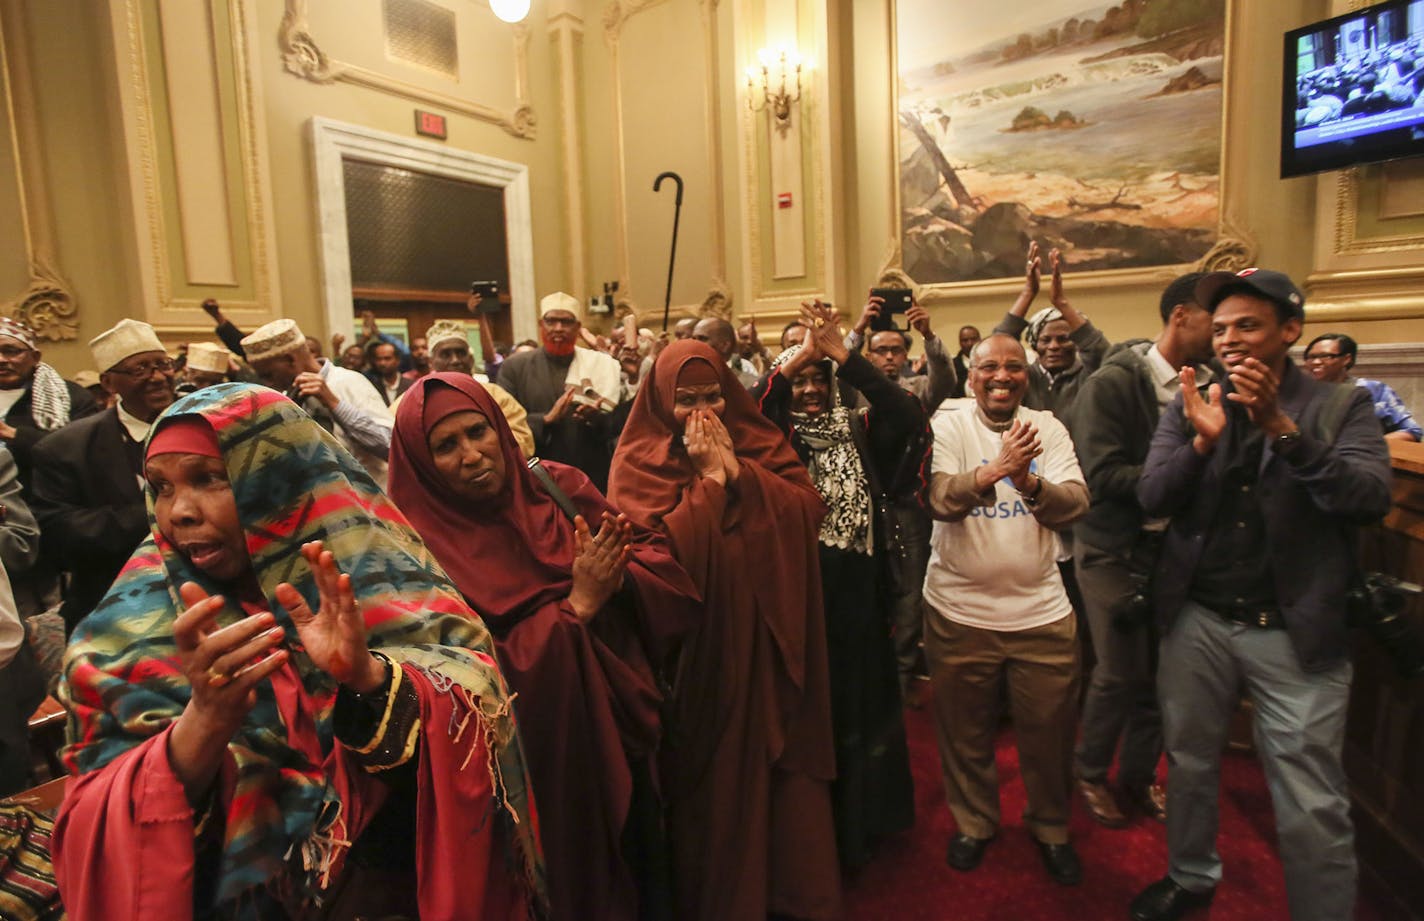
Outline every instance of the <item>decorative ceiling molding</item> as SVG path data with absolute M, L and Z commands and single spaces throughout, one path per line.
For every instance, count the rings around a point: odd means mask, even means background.
M 524 24 L 510 26 L 514 45 L 516 106 L 508 112 L 452 95 L 435 91 L 347 62 L 330 57 L 318 44 L 311 31 L 307 16 L 308 0 L 287 0 L 279 32 L 279 42 L 286 71 L 317 84 L 344 82 L 382 92 L 425 105 L 458 113 L 498 126 L 515 137 L 530 139 L 535 137 L 537 121 L 528 93 L 528 50 L 529 30 Z
M 6 90 L 2 102 L 11 129 L 10 142 L 20 209 L 20 234 L 30 277 L 29 285 L 16 296 L 0 304 L 0 313 L 26 323 L 41 341 L 55 342 L 75 339 L 78 335 L 78 308 L 71 288 L 56 265 L 51 215 L 32 86 L 29 51 L 16 18 L 21 5 L 17 0 L 0 1 L 0 77 Z

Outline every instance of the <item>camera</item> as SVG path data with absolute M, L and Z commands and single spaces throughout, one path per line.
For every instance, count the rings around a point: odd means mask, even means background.
M 883 301 L 879 314 L 871 319 L 870 328 L 875 332 L 894 330 L 904 332 L 908 331 L 908 327 L 899 327 L 895 321 L 895 315 L 907 313 L 913 302 L 913 294 L 911 290 L 903 288 L 875 288 L 870 291 L 870 297 L 879 298 Z
M 1347 597 L 1347 613 L 1351 624 L 1365 630 L 1389 656 L 1401 678 L 1409 678 L 1424 674 L 1424 644 L 1405 615 L 1410 598 L 1424 592 L 1424 587 L 1383 573 L 1365 573 Z
M 477 308 L 479 312 L 486 314 L 496 314 L 501 311 L 502 305 L 499 299 L 499 285 L 497 281 L 476 281 L 471 283 L 470 292 L 471 296 L 480 298 Z

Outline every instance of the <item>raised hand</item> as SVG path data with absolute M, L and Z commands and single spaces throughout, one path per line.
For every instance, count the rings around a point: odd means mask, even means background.
M 1219 384 L 1212 384 L 1208 389 L 1208 399 L 1204 401 L 1197 387 L 1195 369 L 1187 365 L 1179 371 L 1183 400 L 1183 414 L 1196 432 L 1192 445 L 1198 454 L 1205 455 L 1212 451 L 1227 423 L 1225 408 L 1222 403 L 1222 390 Z
M 227 745 L 256 701 L 255 686 L 283 665 L 289 657 L 283 645 L 284 632 L 270 612 L 260 612 L 218 629 L 214 621 L 224 605 L 222 596 L 209 597 L 199 585 L 190 581 L 180 586 L 179 595 L 187 608 L 174 622 L 174 638 L 179 665 L 191 688 L 190 700 L 175 724 L 169 739 L 169 759 L 191 803 L 198 803 L 220 768 Z
M 1066 299 L 1063 289 L 1063 259 L 1059 249 L 1055 248 L 1050 251 L 1051 282 L 1050 293 L 1051 303 L 1062 312 Z
M 838 318 L 833 307 L 816 299 L 811 302 L 802 302 L 800 310 L 802 318 L 808 327 L 807 343 L 813 343 L 819 355 L 830 359 L 842 365 L 848 356 L 838 322 Z
M 709 414 L 701 410 L 694 410 L 688 418 L 684 426 L 683 440 L 695 473 L 700 477 L 712 480 L 725 487 L 727 483 L 727 473 L 723 460 L 722 452 L 709 432 L 706 418 Z
M 868 299 L 859 318 L 854 327 L 856 334 L 864 335 L 869 327 L 873 319 L 879 316 L 883 309 L 884 299 L 880 297 L 871 295 Z
M 573 584 L 568 601 L 576 616 L 585 623 L 589 622 L 621 587 L 626 570 L 626 563 L 631 551 L 632 527 L 626 516 L 615 516 L 605 511 L 598 535 L 592 535 L 585 519 L 581 515 L 574 518 L 576 548 L 572 569 Z
M 367 646 L 364 619 L 352 590 L 350 576 L 339 571 L 332 553 L 325 550 L 320 540 L 302 545 L 301 553 L 311 567 L 319 595 L 319 610 L 313 613 L 302 595 L 288 583 L 279 583 L 275 593 L 278 601 L 287 608 L 307 655 L 315 666 L 358 693 L 366 693 L 379 688 L 385 679 L 385 666 L 371 655 Z
M 929 311 L 917 302 L 912 301 L 912 305 L 905 316 L 913 329 L 920 333 L 923 338 L 928 339 L 933 338 Z
M 1235 391 L 1226 395 L 1227 399 L 1244 406 L 1252 422 L 1274 436 L 1293 429 L 1294 425 L 1280 408 L 1278 400 L 1279 379 L 1266 364 L 1255 358 L 1247 358 L 1228 372 Z
M 1030 242 L 1027 254 L 1024 285 L 1010 312 L 1016 316 L 1023 317 L 1027 315 L 1028 308 L 1036 298 L 1041 288 L 1041 261 L 1037 242 Z

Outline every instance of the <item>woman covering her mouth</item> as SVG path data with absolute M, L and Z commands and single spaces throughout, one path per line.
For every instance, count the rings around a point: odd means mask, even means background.
M 493 630 L 503 670 L 512 687 L 539 806 L 554 918 L 615 921 L 668 917 L 669 879 L 657 868 L 665 860 L 652 760 L 661 738 L 659 668 L 675 642 L 701 618 L 698 592 L 659 534 L 632 526 L 577 469 L 550 461 L 542 465 L 578 513 L 571 521 L 551 492 L 528 467 L 504 417 L 488 391 L 467 375 L 435 372 L 419 380 L 404 397 L 397 413 L 389 475 L 391 494 L 463 594 Z
M 454 590 L 415 533 L 358 463 L 296 405 L 274 391 L 248 384 L 221 384 L 185 397 L 159 417 L 146 449 L 151 530 L 96 610 L 77 627 L 67 652 L 61 696 L 72 712 L 67 764 L 74 775 L 56 823 L 53 857 L 63 903 L 73 919 L 276 919 L 396 914 L 458 919 L 523 919 L 543 908 L 543 872 L 527 779 L 508 695 L 484 626 Z

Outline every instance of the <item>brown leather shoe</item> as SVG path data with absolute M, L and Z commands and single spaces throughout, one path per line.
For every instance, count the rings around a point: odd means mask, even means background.
M 1165 788 L 1159 784 L 1153 783 L 1144 786 L 1124 787 L 1123 792 L 1131 808 L 1145 816 L 1160 822 L 1165 822 L 1167 815 L 1166 807 L 1167 803 Z
M 1095 821 L 1108 828 L 1120 828 L 1128 824 L 1128 818 L 1122 810 L 1111 788 L 1107 784 L 1078 779 L 1078 787 L 1090 814 Z

